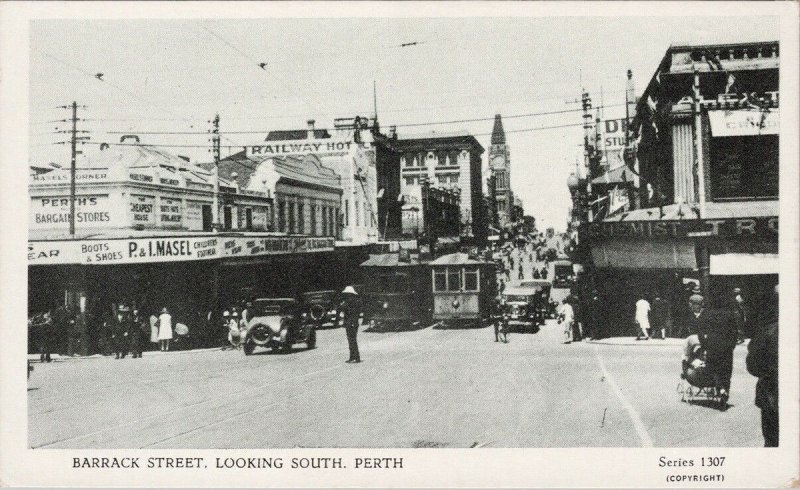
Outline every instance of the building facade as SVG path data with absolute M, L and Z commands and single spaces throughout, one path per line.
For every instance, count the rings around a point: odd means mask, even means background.
M 324 166 L 315 154 L 248 158 L 241 152 L 221 160 L 218 167 L 219 176 L 236 183 L 244 192 L 265 195 L 273 199 L 273 212 L 269 220 L 269 230 L 282 233 L 315 236 L 328 236 L 340 239 L 342 230 L 340 224 L 342 193 L 341 178 L 334 170 Z M 215 164 L 206 164 L 207 168 Z
M 463 240 L 485 243 L 487 233 L 487 218 L 483 198 L 482 167 L 481 158 L 484 149 L 473 136 L 466 133 L 450 134 L 432 134 L 426 136 L 398 138 L 396 146 L 402 153 L 400 158 L 401 172 L 401 190 L 404 202 L 403 213 L 404 218 L 403 229 L 407 229 L 413 226 L 404 220 L 413 219 L 411 209 L 420 207 L 422 195 L 421 184 L 427 179 L 432 187 L 454 190 L 458 188 L 460 201 L 460 235 Z
M 630 200 L 630 210 L 613 217 L 587 224 L 581 235 L 589 242 L 598 284 L 615 289 L 615 297 L 635 301 L 635 295 L 660 294 L 683 307 L 682 287 L 694 283 L 700 287 L 713 307 L 730 305 L 733 287 L 741 288 L 751 303 L 768 295 L 778 279 L 779 74 L 779 46 L 777 42 L 759 43 L 670 47 L 643 93 L 632 122 L 628 166 L 639 174 L 639 185 L 627 188 L 638 197 Z
M 499 226 L 505 228 L 509 226 L 513 220 L 513 212 L 514 200 L 511 188 L 510 150 L 507 144 L 500 114 L 496 114 L 488 154 L 489 167 L 490 171 L 494 177 L 495 194 L 495 198 L 498 216 Z
M 315 129 L 313 120 L 309 120 L 307 130 L 272 131 L 268 134 L 263 144 L 245 147 L 244 157 L 257 162 L 270 157 L 278 157 L 314 155 L 323 167 L 331 169 L 339 176 L 342 190 L 338 216 L 333 218 L 340 229 L 336 234 L 337 240 L 353 245 L 359 245 L 377 242 L 379 238 L 378 217 L 376 152 L 370 132 L 360 127 L 349 125 L 336 128 L 332 133 L 325 129 Z

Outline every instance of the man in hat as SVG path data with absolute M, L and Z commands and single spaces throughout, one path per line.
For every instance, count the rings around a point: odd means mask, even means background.
M 736 321 L 737 333 L 737 343 L 743 343 L 745 339 L 751 337 L 751 317 L 749 309 L 746 304 L 741 289 L 737 287 L 733 289 L 733 294 L 732 309 Z
M 706 308 L 704 299 L 702 295 L 695 293 L 689 299 L 691 314 L 688 320 L 687 330 L 691 334 L 687 339 L 684 355 L 684 369 L 689 359 L 693 347 L 690 343 L 698 341 L 706 352 L 706 362 L 714 376 L 724 404 L 728 401 L 733 365 L 733 352 L 736 345 L 736 331 L 730 319 L 723 316 Z
M 143 340 L 145 330 L 149 330 L 149 324 L 146 318 L 141 315 L 138 308 L 133 307 L 132 316 L 129 323 L 128 339 L 129 349 L 133 358 L 142 358 Z
M 117 313 L 114 318 L 112 326 L 112 336 L 115 355 L 115 359 L 120 359 L 126 357 L 128 350 L 128 337 L 130 329 L 130 323 L 128 314 L 129 310 L 124 304 L 119 304 Z
M 779 335 L 778 308 L 778 286 L 776 285 L 773 294 L 768 303 L 766 310 L 756 324 L 751 341 L 748 346 L 748 354 L 746 358 L 747 371 L 758 378 L 755 395 L 755 404 L 761 411 L 761 418 L 762 432 L 765 447 L 779 447 L 779 398 L 778 381 L 779 361 L 778 339 Z
M 352 286 L 347 286 L 342 292 L 343 299 L 339 308 L 340 314 L 342 315 L 347 337 L 350 355 L 346 363 L 360 363 L 361 361 L 357 341 L 357 334 L 360 321 L 362 317 L 361 307 L 358 294 Z

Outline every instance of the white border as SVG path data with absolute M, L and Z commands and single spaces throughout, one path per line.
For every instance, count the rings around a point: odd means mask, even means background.
M 730 487 L 785 486 L 798 477 L 798 371 L 798 266 L 798 182 L 798 7 L 796 3 L 695 2 L 543 3 L 492 2 L 421 3 L 313 2 L 306 3 L 204 2 L 195 3 L 133 2 L 38 3 L 4 2 L 0 4 L 0 61 L 3 70 L 0 91 L 2 157 L 0 269 L 0 308 L 3 313 L 0 334 L 0 428 L 0 484 L 19 486 L 227 486 L 269 486 L 496 487 L 523 486 L 572 487 L 585 486 L 646 487 L 665 486 L 665 471 L 657 466 L 659 456 L 690 458 L 710 455 L 704 448 L 682 449 L 570 449 L 302 450 L 302 456 L 404 456 L 406 469 L 380 472 L 328 471 L 269 471 L 258 470 L 183 472 L 174 471 L 72 470 L 70 455 L 90 455 L 265 456 L 265 451 L 103 451 L 28 450 L 27 445 L 26 377 L 23 367 L 26 345 L 26 242 L 27 202 L 23 183 L 27 181 L 28 115 L 28 22 L 32 19 L 100 19 L 191 18 L 328 17 L 605 16 L 729 16 L 780 15 L 782 121 L 781 156 L 781 236 L 781 449 L 712 449 L 713 456 L 726 456 L 725 483 L 704 485 Z M 268 450 L 268 456 L 298 455 L 296 450 Z M 704 486 L 696 483 L 675 486 Z

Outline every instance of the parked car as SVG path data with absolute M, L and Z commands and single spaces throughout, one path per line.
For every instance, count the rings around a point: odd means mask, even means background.
M 245 355 L 251 355 L 257 347 L 264 347 L 287 352 L 297 343 L 306 343 L 308 349 L 314 349 L 316 345 L 316 332 L 314 322 L 308 320 L 308 314 L 303 312 L 301 304 L 298 300 L 291 298 L 263 298 L 253 301 L 253 316 L 249 321 L 242 337 L 243 348 Z
M 332 290 L 324 290 L 320 291 L 307 292 L 302 294 L 304 312 L 307 314 L 310 321 L 315 322 L 315 328 L 334 327 L 340 326 L 341 322 L 338 314 L 337 307 L 339 303 L 339 292 Z
M 546 298 L 544 294 L 545 289 L 538 287 L 530 287 L 516 286 L 505 289 L 501 296 L 501 302 L 503 306 L 503 313 L 507 315 L 510 326 L 520 326 L 534 331 L 538 331 L 539 326 L 544 323 Z

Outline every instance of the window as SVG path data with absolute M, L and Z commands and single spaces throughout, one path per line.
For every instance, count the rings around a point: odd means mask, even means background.
M 465 270 L 464 275 L 464 291 L 478 291 L 479 277 L 479 271 L 476 269 L 472 270 Z
M 295 202 L 289 202 L 288 207 L 288 233 L 295 233 Z
M 409 186 L 414 185 L 414 177 L 405 177 L 405 184 Z
M 302 203 L 298 203 L 298 232 L 301 234 L 305 234 L 305 227 L 304 204 Z
M 434 272 L 434 291 L 447 291 L 447 278 L 445 269 L 436 269 Z
M 350 203 L 349 200 L 345 199 L 345 209 L 344 224 L 345 226 L 349 226 Z
M 286 231 L 286 204 L 284 200 L 280 200 L 278 206 L 278 221 L 279 231 L 282 232 Z
M 449 291 L 461 291 L 461 268 L 447 268 L 447 283 Z
M 358 201 L 355 201 L 355 226 L 360 226 L 360 206 Z
M 318 206 L 312 201 L 310 205 L 310 229 L 311 227 L 310 234 L 313 236 L 317 236 L 317 218 L 316 220 L 317 210 Z
M 328 236 L 327 206 L 322 205 L 324 206 L 321 206 L 322 230 L 321 236 Z
M 336 209 L 333 207 L 329 207 L 329 217 L 330 235 L 335 237 L 336 235 L 337 237 L 336 215 Z
M 253 212 L 252 208 L 246 208 L 245 211 L 245 228 L 248 230 L 252 230 L 253 226 Z
M 778 198 L 779 150 L 779 135 L 761 135 L 754 136 L 711 137 L 709 152 L 710 154 L 711 188 L 712 199 L 773 198 Z

